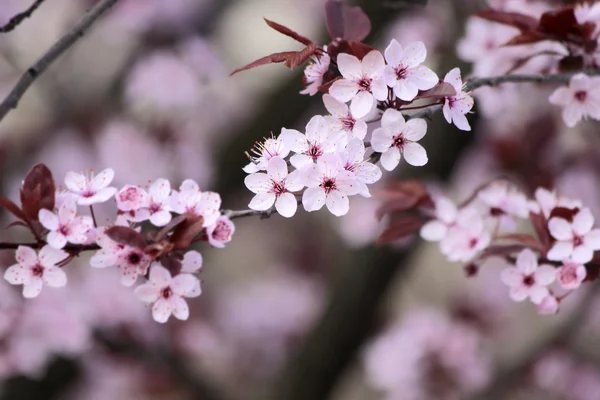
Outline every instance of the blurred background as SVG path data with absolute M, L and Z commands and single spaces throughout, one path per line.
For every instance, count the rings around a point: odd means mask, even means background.
M 198 246 L 204 258 L 202 296 L 190 302 L 191 319 L 159 325 L 130 289 L 120 286 L 116 269 L 92 270 L 85 256 L 68 266 L 69 286 L 61 289 L 45 289 L 37 299 L 23 301 L 18 289 L 0 281 L 0 399 L 204 399 L 349 400 L 372 399 L 600 399 L 599 298 L 582 290 L 563 303 L 559 316 L 538 316 L 533 305 L 512 303 L 499 277 L 503 263 L 484 265 L 475 277 L 467 277 L 462 265 L 447 263 L 436 247 L 411 238 L 387 247 L 372 245 L 384 226 L 375 217 L 379 199 L 352 198 L 350 214 L 338 219 L 323 211 L 309 214 L 301 210 L 291 221 L 279 217 L 236 220 L 234 240 L 224 249 Z M 312 115 L 326 113 L 319 97 L 302 96 L 302 69 L 289 70 L 280 65 L 265 66 L 230 77 L 230 71 L 271 52 L 299 49 L 298 44 L 267 27 L 263 16 L 322 43 L 327 43 L 322 0 L 121 0 L 93 29 L 41 77 L 0 125 L 0 193 L 17 200 L 20 181 L 35 163 L 46 162 L 60 185 L 67 171 L 112 168 L 117 172 L 114 185 L 145 184 L 157 178 L 168 178 L 176 187 L 185 178 L 195 179 L 202 189 L 220 192 L 225 209 L 245 209 L 252 195 L 243 185 L 245 153 L 257 141 L 285 127 L 301 130 Z M 547 100 L 554 86 L 506 85 L 478 90 L 471 132 L 458 131 L 438 114 L 432 118 L 424 144 L 431 160 L 423 169 L 405 165 L 379 183 L 415 177 L 461 201 L 480 184 L 501 175 L 510 177 L 530 192 L 540 185 L 559 187 L 560 192 L 580 199 L 600 215 L 597 124 L 587 122 L 568 130 Z M 361 5 L 374 25 L 367 43 L 382 50 L 393 37 L 403 44 L 422 40 L 429 50 L 426 64 L 443 77 L 452 67 L 461 66 L 463 77 L 499 75 L 509 71 L 505 61 L 517 58 L 499 47 L 513 31 L 469 16 L 487 5 L 478 0 L 444 1 L 361 0 L 349 3 Z M 6 94 L 26 69 L 78 21 L 94 0 L 46 0 L 33 16 L 11 33 L 0 34 L 0 94 Z M 538 16 L 559 1 L 489 0 L 492 6 Z M 30 0 L 1 0 L 0 24 L 30 6 Z M 26 234 L 18 227 L 0 231 L 0 240 L 26 240 Z M 543 72 L 544 62 L 536 60 L 517 69 L 526 72 Z M 6 268 L 14 263 L 14 252 L 2 251 L 0 261 Z M 95 211 L 103 221 L 115 213 L 108 205 Z M 12 219 L 1 213 L 0 222 L 5 227 Z

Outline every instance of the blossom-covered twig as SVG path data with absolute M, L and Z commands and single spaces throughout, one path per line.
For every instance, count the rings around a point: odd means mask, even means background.
M 0 33 L 4 33 L 9 32 L 13 30 L 26 19 L 32 16 L 32 15 L 41 5 L 45 0 L 35 0 L 31 5 L 31 6 L 24 11 L 19 13 L 14 16 L 4 25 L 0 27 Z
M 100 17 L 118 2 L 118 0 L 102 0 L 89 10 L 79 23 L 50 48 L 41 58 L 28 68 L 8 95 L 0 104 L 0 122 L 13 109 L 17 107 L 20 100 L 24 94 L 35 80 L 56 60 L 79 40 Z

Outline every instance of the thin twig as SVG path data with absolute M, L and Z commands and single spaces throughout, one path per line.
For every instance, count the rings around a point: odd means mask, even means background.
M 9 112 L 17 107 L 20 100 L 24 94 L 35 80 L 57 59 L 77 42 L 101 16 L 120 0 L 102 0 L 89 10 L 79 23 L 70 31 L 51 47 L 44 55 L 23 74 L 18 82 L 4 100 L 0 104 L 0 121 L 2 121 Z
M 26 19 L 32 16 L 32 15 L 39 7 L 45 0 L 36 0 L 29 8 L 22 12 L 14 16 L 4 25 L 0 29 L 0 33 L 4 33 L 12 31 Z

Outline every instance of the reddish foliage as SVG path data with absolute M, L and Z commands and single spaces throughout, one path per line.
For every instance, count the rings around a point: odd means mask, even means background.
M 185 214 L 186 220 L 177 225 L 170 240 L 173 244 L 173 250 L 186 249 L 192 242 L 204 229 L 203 227 L 204 219 L 200 216 L 193 214 Z
M 425 91 L 420 91 L 415 99 L 428 98 L 443 98 L 451 96 L 456 96 L 457 94 L 455 89 L 451 84 L 444 82 L 440 81 L 437 85 L 430 89 Z
M 55 193 L 56 189 L 53 177 L 51 171 L 43 164 L 36 164 L 27 175 L 20 190 L 20 194 L 22 206 L 22 210 L 29 220 L 37 221 L 40 209 L 44 209 L 53 210 L 55 202 Z
M 325 5 L 326 21 L 329 34 L 333 40 L 340 39 L 359 42 L 368 36 L 371 30 L 371 24 L 369 18 L 359 6 L 352 7 L 342 0 L 328 0 Z
M 543 247 L 545 253 L 549 250 L 551 246 L 552 240 L 550 233 L 547 226 L 547 221 L 545 217 L 542 213 L 530 213 L 529 216 L 538 237 Z
M 264 18 L 265 22 L 272 28 L 281 33 L 307 46 L 312 45 L 313 41 L 282 25 L 273 21 L 267 20 L 269 19 Z
M 122 226 L 114 226 L 106 229 L 105 233 L 109 238 L 118 243 L 129 246 L 134 247 L 141 249 L 145 249 L 147 245 L 146 241 L 140 233 L 133 229 L 128 227 Z
M 257 60 L 235 70 L 230 74 L 233 75 L 239 72 L 260 66 L 275 63 L 284 63 L 287 67 L 291 69 L 304 63 L 308 58 L 314 54 L 317 48 L 317 43 L 312 43 L 300 51 L 291 51 L 276 53 L 263 57 Z

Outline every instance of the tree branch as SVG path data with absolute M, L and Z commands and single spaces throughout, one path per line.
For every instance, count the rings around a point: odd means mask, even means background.
M 36 0 L 29 8 L 22 12 L 12 17 L 4 26 L 0 27 L 0 33 L 4 33 L 9 32 L 13 30 L 22 22 L 26 19 L 32 16 L 32 15 L 39 7 L 45 0 Z
M 37 61 L 22 75 L 20 79 L 5 99 L 0 104 L 0 121 L 2 121 L 9 112 L 17 107 L 20 100 L 24 94 L 35 80 L 57 59 L 78 41 L 100 17 L 120 0 L 102 0 L 91 8 L 77 25 L 57 42 Z

